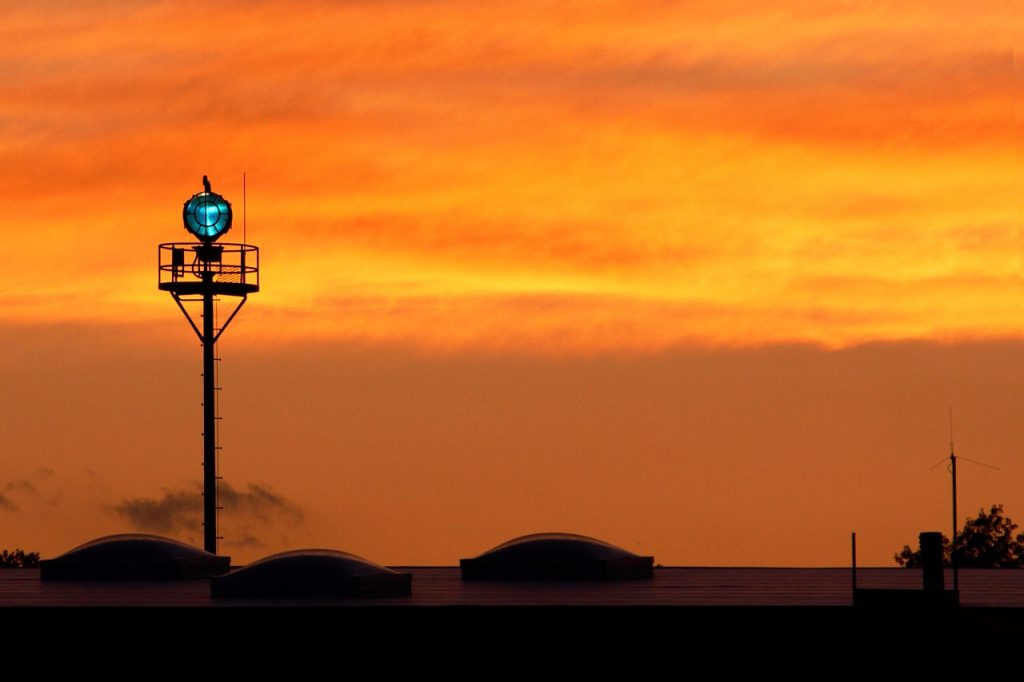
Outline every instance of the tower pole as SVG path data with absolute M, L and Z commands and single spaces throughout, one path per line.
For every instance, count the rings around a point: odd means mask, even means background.
M 215 341 L 213 295 L 213 272 L 207 270 L 202 273 L 203 291 L 203 368 L 204 390 L 203 394 L 204 428 L 204 457 L 203 462 L 204 472 L 204 549 L 213 554 L 217 554 L 217 507 L 216 470 L 216 431 L 214 349 Z

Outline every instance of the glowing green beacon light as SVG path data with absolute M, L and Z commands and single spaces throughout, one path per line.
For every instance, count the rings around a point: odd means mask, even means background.
M 183 219 L 186 230 L 204 242 L 211 242 L 216 240 L 230 229 L 232 221 L 231 204 L 220 195 L 212 192 L 208 178 L 204 175 L 203 182 L 205 191 L 194 195 L 184 204 Z

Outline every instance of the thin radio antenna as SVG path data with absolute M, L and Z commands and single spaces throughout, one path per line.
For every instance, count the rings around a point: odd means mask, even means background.
M 951 405 L 949 408 L 949 417 L 950 439 L 950 450 L 952 455 L 954 449 L 953 423 L 953 411 Z
M 247 243 L 246 236 L 246 174 L 247 173 L 243 172 L 243 245 Z
M 959 601 L 958 591 L 959 587 L 958 575 L 957 548 L 958 533 L 957 512 L 957 476 L 956 457 L 954 449 L 952 408 L 951 405 L 949 409 L 950 423 L 950 467 L 952 487 L 952 534 L 950 548 L 950 559 L 953 575 L 953 590 L 957 595 L 955 598 Z
M 956 593 L 959 589 L 957 551 L 958 531 L 957 512 L 957 460 L 960 459 L 995 470 L 999 470 L 999 468 L 986 463 L 960 456 L 955 455 L 953 431 L 952 406 L 949 411 L 950 419 L 950 449 L 948 470 L 951 474 L 952 492 L 952 533 L 950 559 L 953 575 L 953 588 Z

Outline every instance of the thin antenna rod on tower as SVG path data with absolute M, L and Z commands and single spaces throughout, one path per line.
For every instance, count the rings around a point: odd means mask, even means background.
M 950 439 L 950 449 L 952 454 L 954 448 L 953 425 L 953 415 L 952 408 L 950 405 L 949 412 Z
M 247 173 L 243 172 L 243 245 L 247 243 L 246 236 L 246 216 L 247 212 L 246 208 L 246 174 Z

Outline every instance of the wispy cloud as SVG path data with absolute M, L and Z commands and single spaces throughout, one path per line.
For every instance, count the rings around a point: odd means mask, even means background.
M 289 525 L 294 525 L 301 522 L 305 516 L 299 506 L 267 488 L 258 484 L 249 484 L 245 491 L 237 491 L 229 485 L 222 483 L 219 490 L 219 500 L 221 505 L 245 517 L 254 519 L 264 523 L 270 523 L 279 521 Z
M 224 538 L 224 544 L 227 546 L 242 549 L 248 548 L 257 549 L 266 548 L 269 544 L 257 536 L 247 532 L 242 532 L 244 533 L 231 535 Z
M 12 511 L 19 511 L 25 502 L 41 501 L 49 505 L 54 506 L 60 503 L 60 494 L 48 496 L 31 480 L 24 478 L 13 480 L 3 485 L 0 489 L 0 508 L 5 508 Z M 52 470 L 36 470 L 32 477 L 38 480 L 51 478 Z
M 10 492 L 37 493 L 37 488 L 30 480 L 24 479 L 19 479 L 8 483 L 4 488 L 5 491 Z
M 250 483 L 240 491 L 225 482 L 220 482 L 218 502 L 223 509 L 220 519 L 228 545 L 243 547 L 262 547 L 261 534 L 275 527 L 295 528 L 304 520 L 304 513 L 301 507 L 263 485 Z M 126 519 L 138 530 L 166 534 L 196 535 L 202 528 L 202 486 L 197 482 L 175 489 L 164 489 L 162 496 L 151 498 L 128 498 L 113 507 L 117 514 Z
M 164 491 L 162 498 L 134 498 L 125 500 L 114 507 L 116 512 L 127 519 L 140 530 L 168 533 L 180 530 L 195 530 L 200 527 L 202 512 L 202 499 L 199 495 L 200 486 L 192 486 L 187 490 Z

